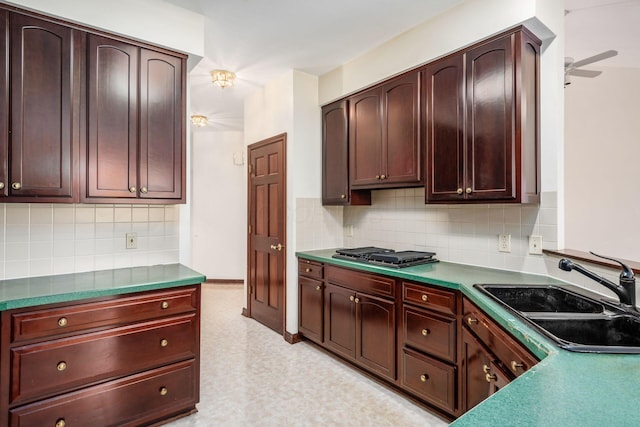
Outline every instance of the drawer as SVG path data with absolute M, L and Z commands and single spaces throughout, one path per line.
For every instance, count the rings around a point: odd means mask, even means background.
M 396 283 L 395 279 L 388 277 L 376 275 L 358 271 L 327 265 L 326 272 L 327 281 L 357 291 L 362 291 L 370 294 L 389 297 L 395 297 L 396 291 Z
M 503 369 L 515 376 L 520 375 L 537 363 L 537 359 L 517 341 L 507 333 L 497 324 L 478 308 L 466 299 L 463 299 L 463 321 L 465 326 L 469 328 L 498 358 L 498 362 L 502 365 Z
M 316 262 L 304 259 L 298 259 L 298 275 L 304 276 L 319 280 L 322 280 L 324 276 L 323 268 L 323 264 Z
M 451 413 L 455 411 L 456 375 L 455 367 L 417 353 L 408 349 L 403 349 L 403 361 L 402 386 L 416 395 L 421 398 Z
M 197 345 L 198 325 L 196 314 L 187 314 L 181 316 L 133 325 L 41 343 L 11 348 L 11 373 L 10 402 L 14 403 L 40 397 L 131 374 L 166 364 L 195 357 L 198 351 Z
M 84 302 L 80 304 L 59 306 L 52 308 L 14 312 L 11 316 L 12 328 L 12 342 L 72 333 L 89 329 L 129 323 L 195 311 L 199 303 L 199 286 L 182 288 L 144 293 L 118 297 L 111 299 L 93 302 Z
M 122 426 L 145 425 L 180 413 L 193 411 L 198 400 L 198 390 L 197 367 L 193 359 L 103 384 L 9 410 L 10 425 L 24 427 L 56 426 L 62 419 L 67 426 Z
M 456 359 L 456 322 L 455 318 L 447 317 L 408 306 L 403 306 L 403 323 L 404 343 L 406 345 L 454 363 Z
M 414 304 L 434 310 L 453 315 L 457 314 L 456 303 L 456 292 L 430 287 L 427 285 L 418 284 L 407 282 L 402 282 L 403 302 Z

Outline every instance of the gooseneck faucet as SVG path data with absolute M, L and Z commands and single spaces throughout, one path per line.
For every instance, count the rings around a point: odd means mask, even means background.
M 636 300 L 635 277 L 632 269 L 620 261 L 615 259 L 600 255 L 590 252 L 592 255 L 615 262 L 621 265 L 622 269 L 619 278 L 619 285 L 612 282 L 603 277 L 599 276 L 576 263 L 568 259 L 564 258 L 559 261 L 558 267 L 565 271 L 570 271 L 575 270 L 603 285 L 615 293 L 618 297 L 621 304 L 628 306 L 636 310 L 635 306 Z

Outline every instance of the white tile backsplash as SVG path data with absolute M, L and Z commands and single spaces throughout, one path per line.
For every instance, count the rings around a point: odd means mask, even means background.
M 67 205 L 45 204 L 0 204 L 0 279 L 70 273 L 93 270 L 179 262 L 179 207 L 172 205 L 162 206 L 132 205 Z M 125 232 L 138 232 L 138 249 L 128 251 L 125 247 Z

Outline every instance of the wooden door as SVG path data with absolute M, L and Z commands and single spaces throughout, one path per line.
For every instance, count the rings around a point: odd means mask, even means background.
M 138 198 L 137 177 L 138 107 L 137 101 L 138 75 L 138 48 L 129 44 L 94 35 L 88 36 L 88 138 L 86 158 L 87 164 L 87 187 L 83 197 Z
M 491 392 L 490 384 L 486 378 L 485 366 L 491 367 L 491 356 L 474 336 L 470 333 L 466 327 L 462 327 L 461 363 L 460 366 L 461 371 L 462 407 L 463 413 L 472 408 L 489 396 Z
M 416 71 L 397 78 L 384 85 L 382 89 L 383 106 L 382 111 L 382 159 L 381 184 L 419 184 L 422 180 L 419 92 L 419 73 Z
M 323 151 L 322 200 L 323 205 L 349 205 L 349 178 L 348 173 L 349 169 L 348 156 L 348 100 L 342 100 L 322 107 L 322 147 Z
M 181 154 L 185 145 L 184 120 L 186 89 L 182 77 L 187 61 L 177 57 L 146 49 L 140 49 L 140 151 L 139 174 L 140 197 L 146 199 L 184 199 L 184 185 L 182 178 L 185 160 Z
M 349 118 L 349 160 L 350 186 L 355 187 L 372 187 L 380 184 L 382 164 L 382 141 L 380 88 L 375 88 L 348 99 L 350 111 Z
M 434 201 L 454 201 L 463 199 L 464 171 L 464 88 L 463 54 L 457 54 L 439 61 L 426 67 L 423 76 L 423 85 L 425 104 L 423 110 L 425 115 L 424 119 L 426 139 L 426 186 L 425 197 L 427 202 Z
M 80 55 L 74 58 L 74 50 L 82 45 L 82 39 L 76 30 L 32 17 L 11 13 L 10 18 L 10 71 L 9 86 L 11 90 L 11 147 L 9 195 L 16 198 L 34 196 L 71 199 L 74 195 L 73 157 L 75 148 L 73 137 L 78 135 L 73 126 L 76 112 L 74 108 L 74 91 L 78 90 Z
M 9 127 L 9 92 L 6 84 L 0 84 L 0 197 L 4 197 L 8 194 L 9 184 L 8 166 L 9 162 L 9 135 L 8 131 Z M 0 10 L 0 57 L 4 64 L 8 64 L 9 60 L 9 41 L 7 33 L 8 21 L 8 12 L 4 10 Z M 9 74 L 8 67 L 4 66 L 0 68 L 0 82 L 6 82 Z
M 356 306 L 356 360 L 369 369 L 391 380 L 396 380 L 396 349 L 395 302 L 358 293 L 355 298 Z
M 329 349 L 355 360 L 356 350 L 356 317 L 355 292 L 351 290 L 327 283 L 325 290 L 325 344 Z
M 249 156 L 250 160 L 248 214 L 250 231 L 248 246 L 248 315 L 279 333 L 285 333 L 285 298 L 286 292 L 285 271 L 286 249 L 286 134 L 282 134 L 249 146 Z
M 465 191 L 467 199 L 515 199 L 516 195 L 515 153 L 514 98 L 514 73 L 513 40 L 515 35 L 503 37 L 470 50 L 466 54 L 466 110 L 467 114 L 466 143 L 466 154 L 467 158 Z
M 306 337 L 320 343 L 323 341 L 324 313 L 323 282 L 300 276 L 298 280 L 299 302 L 299 332 Z

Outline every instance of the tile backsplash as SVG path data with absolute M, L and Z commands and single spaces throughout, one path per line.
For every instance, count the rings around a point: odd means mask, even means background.
M 145 265 L 179 262 L 179 207 L 172 205 L 96 205 L 30 204 L 0 204 L 0 279 L 68 273 Z M 137 249 L 125 249 L 125 235 L 129 232 L 137 233 Z

